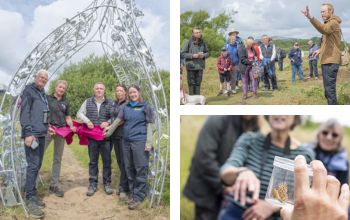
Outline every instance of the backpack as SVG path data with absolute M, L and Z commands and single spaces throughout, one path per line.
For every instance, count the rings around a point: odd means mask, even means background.
M 286 58 L 286 52 L 282 49 L 281 48 L 280 55 L 281 60 L 282 59 Z

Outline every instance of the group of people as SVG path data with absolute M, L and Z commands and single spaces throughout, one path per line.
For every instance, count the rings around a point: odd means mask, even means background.
M 105 95 L 105 87 L 103 83 L 97 82 L 93 88 L 93 96 L 86 99 L 78 111 L 77 116 L 80 122 L 72 120 L 69 102 L 65 95 L 68 88 L 68 82 L 61 79 L 57 81 L 53 92 L 50 96 L 45 94 L 44 88 L 48 80 L 48 72 L 40 69 L 35 76 L 34 82 L 26 86 L 21 96 L 20 111 L 20 120 L 27 163 L 25 187 L 26 206 L 31 217 L 40 218 L 45 215 L 43 210 L 45 203 L 38 197 L 36 184 L 45 151 L 53 139 L 54 144 L 51 180 L 49 191 L 59 197 L 63 197 L 64 193 L 59 184 L 62 157 L 65 143 L 70 144 L 75 133 L 79 136 L 80 142 L 88 145 L 89 167 L 89 182 L 86 196 L 93 196 L 98 186 L 98 168 L 99 154 L 102 158 L 103 168 L 103 184 L 105 193 L 109 195 L 113 194 L 111 172 L 111 152 L 114 148 L 120 172 L 120 179 L 117 194 L 120 200 L 128 203 L 128 208 L 132 210 L 137 208 L 148 195 L 148 176 L 149 154 L 152 149 L 153 128 L 154 120 L 153 112 L 149 104 L 141 98 L 141 89 L 136 85 L 132 85 L 127 88 L 123 85 L 117 85 L 115 89 L 115 101 L 108 99 Z
M 243 100 L 247 99 L 247 95 L 249 90 L 253 92 L 253 96 L 257 98 L 257 90 L 259 86 L 259 81 L 263 81 L 265 91 L 278 89 L 276 74 L 275 62 L 278 61 L 279 70 L 283 70 L 283 60 L 287 54 L 281 47 L 277 49 L 271 38 L 265 34 L 261 36 L 261 41 L 257 42 L 251 36 L 244 40 L 238 36 L 239 31 L 232 31 L 228 33 L 228 39 L 221 50 L 221 54 L 217 59 L 217 67 L 220 83 L 219 97 L 225 93 L 229 96 L 236 93 L 238 88 L 238 80 L 242 81 Z M 315 77 L 318 80 L 318 75 L 317 62 L 320 58 L 325 95 L 329 104 L 337 104 L 336 89 L 336 78 L 340 62 L 340 54 L 341 31 L 340 27 L 341 19 L 337 16 L 333 15 L 334 11 L 333 4 L 322 4 L 321 13 L 324 23 L 322 23 L 310 15 L 308 7 L 302 13 L 309 19 L 311 24 L 322 34 L 321 44 L 320 48 L 311 40 L 308 42 L 309 46 L 309 62 L 310 74 L 309 78 Z M 184 45 L 181 51 L 181 61 L 185 66 L 187 73 L 187 80 L 189 91 L 189 95 L 200 95 L 201 84 L 205 67 L 205 59 L 209 57 L 208 49 L 203 39 L 201 29 L 195 26 L 192 30 L 192 36 Z M 295 75 L 299 71 L 299 79 L 304 80 L 302 65 L 303 52 L 301 50 L 298 42 L 295 42 L 288 55 L 292 66 L 292 81 L 295 82 Z
M 264 200 L 272 173 L 274 157 L 277 156 L 295 160 L 305 165 L 305 170 L 299 172 L 300 165 L 295 167 L 295 175 L 295 179 L 304 182 L 308 182 L 309 178 L 306 171 L 306 163 L 310 163 L 313 170 L 313 180 L 311 189 L 320 192 L 327 186 L 327 190 L 333 198 L 328 201 L 328 194 L 323 197 L 310 195 L 306 193 L 302 195 L 302 199 L 311 203 L 305 204 L 295 198 L 295 206 L 299 201 L 297 212 L 303 210 L 304 214 L 295 219 L 318 219 L 308 217 L 311 213 L 315 217 L 321 215 L 323 220 L 322 212 L 326 213 L 329 206 L 334 205 L 333 213 L 347 218 L 349 198 L 348 177 L 349 168 L 347 154 L 342 143 L 344 133 L 343 128 L 337 120 L 331 119 L 320 125 L 314 142 L 301 144 L 296 138 L 291 136 L 291 131 L 302 122 L 303 118 L 299 116 L 270 115 L 264 117 L 270 127 L 270 131 L 266 136 L 260 132 L 260 124 L 258 116 L 210 116 L 205 123 L 198 136 L 195 152 L 193 156 L 189 176 L 184 189 L 184 195 L 195 203 L 195 219 L 228 219 L 232 220 L 247 219 L 281 219 L 280 213 L 281 208 Z M 307 190 L 310 184 L 304 184 L 300 189 L 295 185 L 295 197 L 300 190 Z M 342 206 L 337 208 L 338 200 L 342 200 Z M 311 206 L 318 202 L 318 206 Z M 333 215 L 331 219 L 335 219 L 336 215 Z M 340 190 L 341 183 L 344 189 Z M 284 210 L 285 214 L 291 212 Z

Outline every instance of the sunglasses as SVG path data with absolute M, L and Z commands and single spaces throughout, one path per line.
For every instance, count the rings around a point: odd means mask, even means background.
M 333 138 L 336 138 L 340 135 L 338 133 L 326 131 L 322 131 L 322 135 L 327 136 L 328 136 L 329 132 L 331 134 Z

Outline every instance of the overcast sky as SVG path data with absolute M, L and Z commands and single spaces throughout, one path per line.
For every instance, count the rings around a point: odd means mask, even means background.
M 0 0 L 0 72 L 1 84 L 7 84 L 26 56 L 35 46 L 39 42 L 68 18 L 72 17 L 92 2 L 92 0 Z M 160 1 L 154 0 L 136 0 L 137 7 L 142 10 L 145 15 L 142 19 L 140 25 L 141 33 L 145 39 L 148 46 L 152 48 L 152 52 L 155 58 L 156 64 L 159 69 L 164 69 L 169 70 L 169 46 L 170 17 L 169 14 L 169 0 Z M 74 58 L 79 60 L 84 57 L 94 52 L 101 56 L 102 50 L 97 49 L 95 45 L 82 51 Z
M 239 12 L 234 17 L 235 22 L 230 26 L 239 31 L 241 36 L 246 37 L 250 35 L 258 38 L 265 33 L 271 36 L 303 38 L 309 38 L 320 35 L 311 25 L 309 21 L 304 16 L 301 11 L 308 4 L 312 15 L 321 20 L 320 11 L 320 5 L 326 1 L 312 0 L 298 0 L 294 1 L 288 0 L 252 0 L 248 1 L 244 0 L 219 0 L 215 1 L 209 0 L 181 0 L 181 13 L 190 10 L 192 11 L 205 10 L 209 12 L 211 16 L 213 16 L 225 11 L 235 10 Z M 341 25 L 345 39 L 349 42 L 350 40 L 350 4 L 349 0 L 338 0 L 333 2 L 335 9 L 335 15 L 339 15 L 342 20 Z

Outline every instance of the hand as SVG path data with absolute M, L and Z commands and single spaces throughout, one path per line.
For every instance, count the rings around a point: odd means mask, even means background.
M 70 130 L 75 133 L 77 132 L 76 127 L 74 126 L 70 126 Z
M 280 207 L 276 206 L 273 205 L 263 200 L 258 200 L 257 203 L 252 206 L 246 210 L 245 211 L 242 216 L 244 220 L 259 219 L 267 219 L 271 216 L 276 212 L 279 211 Z
M 312 53 L 312 57 L 315 58 L 320 54 L 320 50 L 319 49 L 317 50 Z
M 196 59 L 199 58 L 199 54 L 192 54 L 192 58 Z
M 110 128 L 110 126 L 108 126 L 104 128 L 103 131 L 104 134 L 107 133 Z
M 109 123 L 107 122 L 102 122 L 100 125 L 101 128 L 103 129 L 108 126 L 109 126 Z
M 255 175 L 253 171 L 249 170 L 244 170 L 246 171 L 241 171 L 236 179 L 236 180 L 233 186 L 233 192 L 234 200 L 236 201 L 240 200 L 240 202 L 244 207 L 247 201 L 247 196 L 246 198 L 247 191 L 252 192 L 253 196 L 252 198 L 253 200 L 248 202 L 253 203 L 257 201 L 258 201 L 259 197 L 260 186 L 260 182 Z
M 334 176 L 327 176 L 327 171 L 321 161 L 314 161 L 310 163 L 313 170 L 313 178 L 312 187 L 310 188 L 309 178 L 308 176 L 306 162 L 304 157 L 299 155 L 295 159 L 294 174 L 295 178 L 294 197 L 295 202 L 293 209 L 282 208 L 281 215 L 285 220 L 302 220 L 325 219 L 347 220 L 348 216 L 349 196 L 350 196 L 348 183 L 340 187 L 340 183 Z
M 149 152 L 152 150 L 152 146 L 145 146 L 144 151 Z
M 49 125 L 48 132 L 50 135 L 55 135 L 56 134 L 54 129 L 50 126 Z
M 90 121 L 86 123 L 87 127 L 90 129 L 94 128 L 94 126 L 92 122 Z
M 304 15 L 306 17 L 309 19 L 311 19 L 311 15 L 309 9 L 309 8 L 307 5 L 304 11 L 303 10 L 301 11 Z
M 33 136 L 28 136 L 27 138 L 26 136 L 24 140 L 25 146 L 30 147 L 31 147 L 33 140 L 34 142 L 35 137 Z
M 201 59 L 205 58 L 204 57 L 204 55 L 205 54 L 202 53 L 198 54 L 198 58 Z

